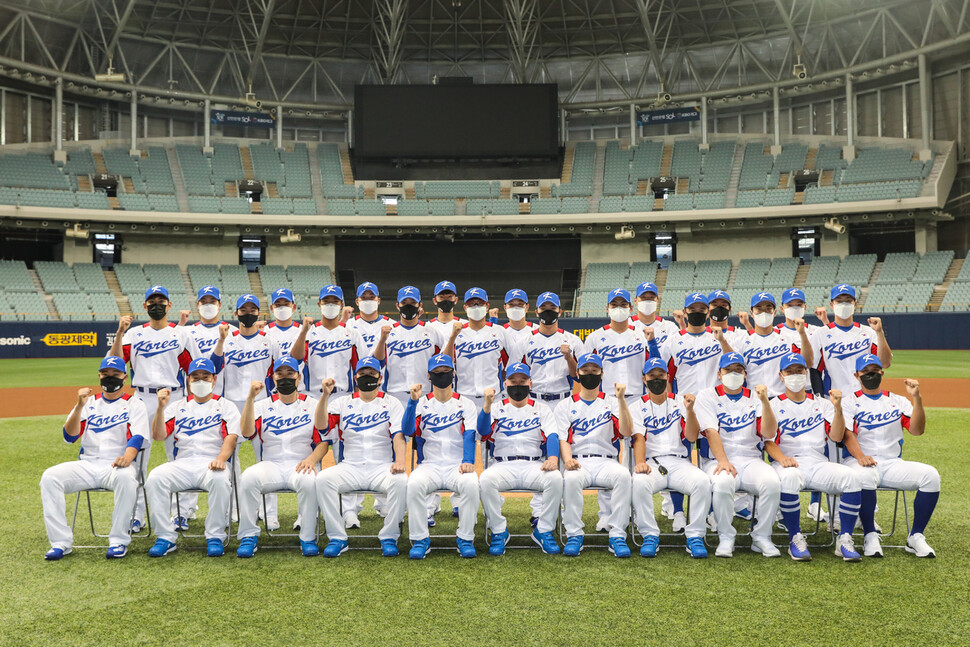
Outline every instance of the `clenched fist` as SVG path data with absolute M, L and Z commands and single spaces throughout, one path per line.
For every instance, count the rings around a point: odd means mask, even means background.
M 799 319 L 794 320 L 795 328 L 796 332 L 801 333 L 805 328 L 805 323 L 804 319 L 799 318 Z
M 827 311 L 825 307 L 819 306 L 814 311 L 815 316 L 818 318 L 823 325 L 828 325 Z
M 561 345 L 559 349 L 561 354 L 565 357 L 569 357 L 571 355 L 572 351 L 569 345 L 565 343 Z
M 327 378 L 321 381 L 322 392 L 325 397 L 330 395 L 333 391 L 335 387 L 335 378 Z
M 78 390 L 78 405 L 83 406 L 88 398 L 92 395 L 93 392 L 91 388 L 85 387 Z
M 615 393 L 617 399 L 625 399 L 626 388 L 627 388 L 626 384 L 618 383 L 614 383 Z
M 910 397 L 916 398 L 921 397 L 920 388 L 919 382 L 914 379 L 904 379 L 904 385 Z
M 456 319 L 453 323 L 451 336 L 454 338 L 460 333 L 463 328 L 463 324 L 458 320 Z
M 190 310 L 179 310 L 179 326 L 183 326 L 189 321 L 190 315 Z
M 314 323 L 314 319 L 309 316 L 304 316 L 301 325 L 301 333 L 307 332 Z
M 878 317 L 871 317 L 867 319 L 867 323 L 874 332 L 878 333 L 883 331 L 882 320 Z
M 386 341 L 388 338 L 392 330 L 391 326 L 386 324 L 381 327 L 381 331 L 380 336 L 382 341 Z
M 498 308 L 489 308 L 488 313 L 490 318 L 497 318 L 498 316 L 498 312 L 499 312 Z
M 645 339 L 648 341 L 654 340 L 656 332 L 652 326 L 646 326 L 643 331 Z
M 166 388 L 162 388 L 157 393 L 157 397 L 158 407 L 164 409 L 168 404 L 170 400 L 171 396 L 171 390 Z
M 410 399 L 416 401 L 420 399 L 423 391 L 423 386 L 420 384 L 414 384 L 409 388 Z
M 229 333 L 229 325 L 225 323 L 219 325 L 219 337 L 220 341 L 224 340 L 228 337 Z
M 251 382 L 249 390 L 249 398 L 253 398 L 261 392 L 264 388 L 264 384 L 260 381 L 255 381 L 255 380 Z
M 740 311 L 738 314 L 739 321 L 745 328 L 749 328 L 750 316 L 748 312 L 744 311 Z
M 829 400 L 835 407 L 839 407 L 842 401 L 842 391 L 835 389 L 829 391 Z
M 120 317 L 118 329 L 118 334 L 124 334 L 130 326 L 133 320 L 133 316 L 128 315 Z
M 695 400 L 695 395 L 688 393 L 683 395 L 683 399 L 684 405 L 687 411 L 692 411 L 694 406 Z
M 495 388 L 487 388 L 484 392 L 484 403 L 487 405 L 491 405 L 494 400 L 496 393 Z
M 755 391 L 757 395 L 765 404 L 768 400 L 767 389 L 766 385 L 760 384 L 755 386 Z

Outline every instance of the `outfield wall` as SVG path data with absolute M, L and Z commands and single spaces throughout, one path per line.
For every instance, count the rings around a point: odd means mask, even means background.
M 50 322 L 44 323 L 0 322 L 0 358 L 65 357 L 101 357 L 111 348 L 118 325 L 112 322 Z M 970 313 L 915 313 L 911 314 L 887 314 L 882 316 L 890 345 L 895 349 L 918 349 L 941 350 L 970 349 L 970 337 L 959 332 L 970 328 Z M 561 327 L 584 338 L 593 330 L 608 323 L 604 318 L 566 318 L 560 321 Z M 857 317 L 857 321 L 864 322 L 865 317 Z

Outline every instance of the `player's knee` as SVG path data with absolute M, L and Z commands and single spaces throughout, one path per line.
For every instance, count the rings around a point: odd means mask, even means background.
M 709 493 L 712 491 L 712 483 L 710 478 L 703 474 L 698 474 L 688 482 L 688 491 L 691 496 L 695 496 L 706 492 Z
M 566 471 L 563 476 L 564 488 L 569 489 L 582 488 L 583 474 L 578 470 L 571 471 Z
M 712 491 L 719 494 L 732 493 L 736 491 L 735 477 L 725 472 L 722 472 L 712 477 Z
M 777 476 L 773 478 L 763 478 L 760 482 L 758 488 L 759 495 L 764 496 L 777 496 L 782 490 L 782 484 L 780 479 Z
M 802 480 L 797 468 L 789 468 L 782 469 L 778 475 L 780 483 L 780 491 L 792 494 L 797 494 L 800 490 L 802 486 Z
M 132 466 L 130 466 L 125 468 L 116 470 L 116 483 L 123 487 L 137 487 L 138 483 L 136 469 Z
M 314 474 L 300 473 L 296 478 L 294 482 L 294 490 L 298 492 L 309 492 L 314 490 L 316 481 Z
M 931 492 L 939 492 L 941 488 L 941 478 L 938 470 L 934 467 L 926 465 L 920 479 L 918 488 L 920 491 Z
M 862 468 L 858 470 L 855 470 L 858 477 L 859 477 L 861 489 L 868 490 L 875 490 L 878 486 L 880 481 L 878 471 L 873 468 Z
M 631 476 L 631 491 L 643 494 L 648 493 L 652 495 L 651 480 L 648 474 L 636 473 Z
M 40 487 L 44 489 L 56 487 L 57 483 L 53 470 L 53 467 L 45 470 L 42 475 L 40 481 Z

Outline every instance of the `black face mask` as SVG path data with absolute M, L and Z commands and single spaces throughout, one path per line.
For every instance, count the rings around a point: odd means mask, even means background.
M 598 388 L 602 381 L 602 376 L 598 374 L 579 374 L 578 379 L 583 388 L 591 390 Z
M 293 393 L 297 390 L 297 382 L 296 378 L 282 378 L 277 380 L 276 387 L 278 392 L 283 395 L 289 395 Z
M 399 311 L 402 318 L 408 320 L 413 319 L 417 317 L 419 313 L 419 308 L 415 305 L 406 304 L 399 307 Z
M 720 306 L 711 309 L 710 314 L 712 320 L 719 322 L 727 320 L 730 313 L 730 309 Z
M 530 387 L 526 385 L 511 385 L 506 387 L 506 392 L 510 399 L 517 402 L 522 401 L 528 398 L 530 393 Z
M 881 383 L 882 375 L 879 373 L 862 373 L 859 378 L 863 386 L 867 389 L 873 390 L 878 389 Z
M 703 312 L 687 312 L 687 318 L 688 324 L 692 326 L 702 326 L 706 323 L 707 319 L 707 313 Z
M 652 394 L 656 395 L 660 395 L 666 391 L 667 384 L 667 380 L 662 378 L 658 379 L 652 379 L 645 382 L 647 388 Z
M 454 378 L 454 371 L 448 370 L 450 371 L 438 372 L 434 372 L 430 373 L 430 382 L 434 387 L 443 389 L 452 386 Z
M 100 384 L 104 393 L 114 393 L 123 387 L 125 380 L 121 378 L 109 376 L 105 376 L 100 379 Z
M 238 320 L 242 327 L 251 327 L 255 324 L 258 319 L 258 314 L 242 314 L 238 316 Z
M 150 318 L 157 321 L 164 319 L 167 313 L 167 306 L 163 303 L 152 303 L 147 306 L 147 312 Z
M 369 375 L 361 375 L 357 377 L 357 385 L 359 390 L 363 392 L 368 392 L 376 390 L 380 382 L 380 378 Z
M 538 312 L 538 317 L 541 323 L 548 325 L 554 324 L 558 320 L 559 316 L 558 312 L 555 310 L 547 310 Z
M 450 313 L 454 309 L 455 303 L 454 301 L 446 300 L 442 300 L 437 303 L 437 306 L 440 311 L 446 313 Z

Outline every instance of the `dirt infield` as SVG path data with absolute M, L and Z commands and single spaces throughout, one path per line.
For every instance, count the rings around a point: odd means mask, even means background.
M 40 416 L 45 415 L 67 415 L 76 400 L 78 387 L 41 387 L 0 389 L 0 418 Z M 970 408 L 970 379 L 925 378 L 920 380 L 925 405 L 931 407 Z M 892 391 L 905 394 L 901 378 L 885 378 L 885 387 Z M 91 387 L 97 390 L 97 384 Z

